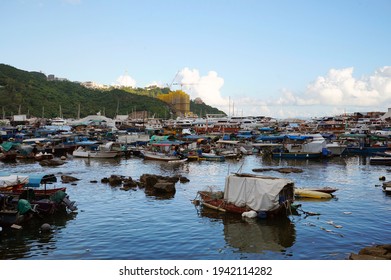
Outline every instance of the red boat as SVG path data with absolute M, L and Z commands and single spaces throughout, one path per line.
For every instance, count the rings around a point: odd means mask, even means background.
M 59 191 L 66 192 L 66 187 L 59 187 L 47 188 L 47 185 L 52 183 L 57 182 L 57 178 L 52 174 L 43 175 L 41 174 L 25 175 L 13 174 L 12 175 L 0 176 L 0 193 L 14 194 L 18 195 L 29 189 L 34 189 L 35 196 L 48 195 L 52 195 Z

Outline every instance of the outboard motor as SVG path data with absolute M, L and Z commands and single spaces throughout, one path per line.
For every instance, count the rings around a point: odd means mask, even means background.
M 77 210 L 78 209 L 76 205 L 76 202 L 74 201 L 70 201 L 68 196 L 64 197 L 62 201 L 67 207 L 71 212 L 72 210 L 72 212 Z
M 64 203 L 69 210 L 72 211 L 76 211 L 77 209 L 76 203 L 75 201 L 71 201 L 70 202 L 69 197 L 65 192 L 61 191 L 57 191 L 56 193 L 52 195 L 50 199 L 55 202 L 58 203 Z

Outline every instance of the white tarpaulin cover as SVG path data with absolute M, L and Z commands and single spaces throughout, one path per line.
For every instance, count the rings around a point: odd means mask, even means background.
M 28 183 L 28 176 L 14 175 L 10 175 L 6 176 L 0 176 L 0 187 L 6 187 L 15 185 L 20 184 L 24 184 Z
M 287 184 L 294 183 L 290 180 L 281 178 L 277 178 L 254 176 L 238 176 L 234 174 L 227 176 L 225 184 L 224 197 L 226 201 L 234 204 L 239 207 L 247 206 L 256 211 L 268 211 L 276 209 L 279 205 L 279 193 Z

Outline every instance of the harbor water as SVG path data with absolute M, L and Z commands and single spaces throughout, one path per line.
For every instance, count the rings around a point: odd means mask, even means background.
M 391 177 L 388 167 L 369 165 L 368 158 L 358 156 L 340 157 L 322 160 L 299 160 L 265 159 L 256 155 L 250 155 L 238 160 L 228 160 L 224 162 L 203 161 L 179 163 L 171 163 L 144 160 L 136 157 L 115 159 L 68 159 L 64 165 L 56 167 L 43 167 L 35 162 L 0 163 L 1 171 L 13 173 L 41 173 L 72 176 L 81 179 L 74 184 L 65 184 L 70 199 L 77 201 L 78 211 L 67 216 L 38 220 L 18 230 L 4 228 L 0 233 L 0 259 L 69 260 L 246 260 L 346 260 L 350 253 L 357 253 L 362 247 L 391 242 L 389 231 L 391 227 L 391 197 L 382 192 L 380 177 Z M 258 173 L 263 175 L 290 178 L 298 188 L 316 188 L 328 186 L 336 188 L 335 197 L 329 200 L 296 200 L 294 204 L 300 204 L 303 211 L 280 220 L 250 220 L 205 209 L 192 203 L 197 196 L 197 191 L 212 187 L 216 190 L 223 190 L 226 175 L 232 172 L 254 173 L 253 169 L 267 167 L 300 167 L 304 172 L 284 174 L 273 171 Z M 173 197 L 165 198 L 148 195 L 140 188 L 125 190 L 100 182 L 113 174 L 133 177 L 137 181 L 143 173 L 168 176 L 181 175 L 189 179 L 187 183 L 176 183 L 176 192 Z M 52 226 L 49 233 L 41 232 L 39 226 L 47 222 Z M 55 186 L 64 185 L 58 181 Z

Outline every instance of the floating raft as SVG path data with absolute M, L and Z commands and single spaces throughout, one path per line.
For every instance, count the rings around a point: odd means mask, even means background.
M 323 199 L 327 199 L 332 198 L 332 196 L 331 194 L 320 191 L 310 190 L 306 189 L 302 189 L 298 188 L 300 189 L 295 189 L 294 192 L 296 197 L 306 198 Z

